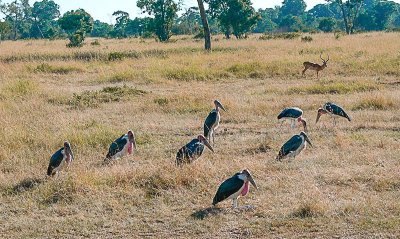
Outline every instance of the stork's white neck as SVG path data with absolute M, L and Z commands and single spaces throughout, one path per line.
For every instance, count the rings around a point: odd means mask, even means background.
M 238 178 L 239 176 L 239 180 L 240 179 L 244 181 L 247 181 L 247 176 L 244 174 L 239 174 Z

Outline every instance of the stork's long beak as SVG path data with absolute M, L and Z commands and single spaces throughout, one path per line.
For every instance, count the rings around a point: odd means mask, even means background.
M 209 143 L 205 138 L 204 143 L 214 154 L 214 152 L 213 148 Z
M 310 146 L 313 147 L 313 146 L 311 142 L 307 136 L 306 135 L 305 139 Z
M 136 150 L 136 140 L 134 136 L 133 135 L 133 140 L 132 141 L 134 149 Z
M 258 189 L 258 188 L 254 180 L 250 174 L 248 178 L 248 179 L 253 186 L 257 189 Z
M 222 104 L 220 103 L 219 102 L 218 106 L 225 111 L 226 111 Z
M 321 115 L 321 113 L 319 112 L 317 113 L 316 124 L 318 122 Z
M 308 131 L 307 128 L 307 124 L 305 120 L 302 120 L 303 128 L 304 126 L 304 130 L 307 134 Z

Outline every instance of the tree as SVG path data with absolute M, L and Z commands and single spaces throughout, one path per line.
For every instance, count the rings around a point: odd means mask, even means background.
M 282 19 L 279 25 L 279 26 L 281 29 L 282 30 L 292 32 L 297 32 L 302 31 L 305 27 L 301 18 L 297 16 L 289 15 Z
M 4 36 L 9 33 L 11 29 L 10 25 L 6 22 L 4 22 L 0 21 L 0 41 L 3 40 Z
M 259 9 L 258 12 L 261 18 L 258 21 L 256 26 L 254 30 L 254 32 L 259 33 L 263 33 L 269 31 L 269 32 L 274 30 L 277 26 L 278 19 L 279 13 L 279 7 L 274 7 L 276 8 L 267 8 L 263 10 L 264 9 Z
M 93 29 L 90 34 L 90 36 L 95 37 L 108 37 L 110 33 L 113 29 L 113 27 L 109 24 L 102 22 L 98 20 L 95 20 L 93 24 Z
M 236 38 L 242 38 L 246 36 L 246 33 L 250 32 L 255 26 L 260 18 L 259 14 L 255 12 L 255 11 L 250 0 L 208 0 L 209 6 L 209 10 L 213 17 L 217 19 L 222 30 L 228 39 L 233 32 Z
M 283 0 L 282 5 L 280 9 L 280 13 L 281 17 L 282 18 L 286 17 L 290 15 L 295 16 L 300 16 L 303 14 L 304 14 L 306 8 L 306 4 L 304 0 Z
M 307 12 L 310 14 L 314 17 L 317 18 L 329 17 L 334 18 L 341 18 L 341 15 L 339 6 L 334 2 L 327 4 L 318 4 L 316 5 L 311 9 Z
M 211 51 L 211 35 L 209 26 L 205 11 L 204 7 L 203 0 L 197 0 L 199 9 L 203 27 L 204 32 L 205 44 L 205 49 L 209 51 Z
M 32 37 L 39 38 L 51 38 L 53 34 L 57 31 L 55 23 L 53 25 L 54 20 L 60 16 L 59 5 L 54 2 L 55 1 L 49 0 L 43 0 L 40 2 L 35 2 L 33 6 L 32 11 L 33 23 L 30 31 Z
M 172 30 L 174 33 L 181 34 L 189 34 L 191 35 L 197 32 L 198 34 L 199 30 L 199 25 L 202 23 L 198 7 L 191 7 L 187 9 L 186 9 L 184 13 L 177 19 L 174 25 L 174 29 Z
M 395 2 L 389 1 L 378 1 L 373 7 L 375 22 L 377 30 L 383 30 L 388 27 L 391 23 L 392 19 L 396 16 L 393 13 L 398 12 L 397 5 Z
M 31 8 L 28 0 L 18 0 L 13 1 L 13 2 L 0 5 L 0 10 L 5 16 L 5 21 L 8 22 L 12 29 L 12 39 L 15 40 L 20 36 L 29 37 L 29 32 L 31 21 L 30 22 L 31 14 Z
M 138 0 L 137 5 L 143 12 L 155 17 L 152 22 L 152 29 L 157 36 L 159 40 L 163 42 L 168 41 L 171 36 L 171 31 L 174 18 L 177 17 L 177 13 L 180 9 L 181 3 L 173 0 Z
M 121 11 L 117 11 L 113 13 L 112 16 L 116 17 L 116 23 L 112 32 L 111 33 L 112 36 L 115 37 L 119 38 L 123 38 L 127 37 L 126 29 L 128 25 L 131 20 L 129 19 L 129 15 L 127 12 Z
M 65 13 L 58 21 L 60 26 L 69 36 L 70 43 L 66 46 L 71 47 L 81 47 L 85 38 L 86 34 L 91 32 L 93 28 L 93 18 L 86 11 L 82 9 L 72 10 Z
M 365 0 L 326 0 L 326 1 L 331 3 L 333 2 L 339 5 L 340 9 L 341 9 L 343 21 L 345 26 L 346 33 L 351 35 L 354 31 L 354 23 L 356 18 L 357 18 L 364 1 Z
M 326 17 L 325 18 L 321 18 L 321 20 L 319 22 L 318 29 L 319 29 L 325 32 L 332 32 L 335 28 L 336 24 L 336 20 L 334 18 Z

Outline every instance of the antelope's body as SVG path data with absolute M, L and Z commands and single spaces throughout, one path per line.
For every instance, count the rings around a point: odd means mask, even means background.
M 318 72 L 317 73 L 317 79 L 319 75 L 318 76 L 319 71 L 321 71 L 327 67 L 327 63 L 329 60 L 329 55 L 327 60 L 325 60 L 320 56 L 321 60 L 323 61 L 322 65 L 319 65 L 319 64 L 307 61 L 303 63 L 304 69 L 302 72 L 303 77 L 305 73 L 308 69 Z

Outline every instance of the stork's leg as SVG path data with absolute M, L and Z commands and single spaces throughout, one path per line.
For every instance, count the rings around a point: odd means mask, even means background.
M 232 199 L 233 201 L 232 207 L 235 208 L 239 207 L 238 206 L 238 204 L 237 199 Z
M 295 127 L 295 120 L 293 119 L 291 119 L 291 128 L 294 129 Z
M 213 147 L 215 144 L 215 140 L 214 133 L 214 129 L 211 134 L 212 134 Z

